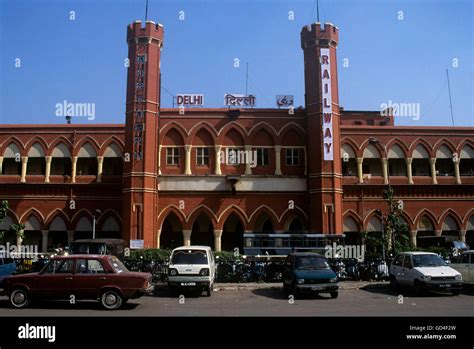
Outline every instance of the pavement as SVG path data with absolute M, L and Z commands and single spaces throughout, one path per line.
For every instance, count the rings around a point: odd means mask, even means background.
M 71 304 L 67 301 L 34 302 L 28 309 L 12 309 L 6 296 L 0 296 L 0 317 L 15 316 L 23 317 L 46 316 L 193 316 L 359 316 L 426 316 L 435 317 L 458 316 L 474 316 L 474 290 L 470 289 L 464 291 L 458 296 L 443 294 L 430 294 L 422 296 L 413 296 L 410 292 L 399 294 L 389 289 L 387 283 L 352 282 L 340 282 L 341 289 L 338 298 L 332 299 L 327 295 L 308 295 L 295 298 L 284 296 L 280 284 L 215 284 L 215 291 L 210 298 L 190 292 L 186 292 L 179 296 L 172 296 L 164 285 L 158 285 L 153 295 L 130 301 L 119 310 L 111 312 L 103 310 L 97 301 L 84 301 Z

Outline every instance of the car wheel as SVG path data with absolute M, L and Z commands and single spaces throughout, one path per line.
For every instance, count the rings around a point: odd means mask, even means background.
M 331 292 L 330 295 L 332 299 L 334 299 L 338 297 L 338 292 Z
M 117 291 L 113 290 L 107 290 L 102 294 L 101 299 L 101 305 L 108 310 L 115 310 L 120 308 L 123 302 L 123 298 L 122 297 Z
M 399 285 L 397 281 L 395 276 L 394 275 L 390 275 L 390 288 L 395 291 L 399 289 Z
M 460 295 L 460 290 L 453 290 L 452 293 L 453 296 L 457 296 Z
M 415 295 L 418 296 L 422 295 L 424 290 L 423 291 L 423 287 L 420 281 L 419 280 L 415 280 L 414 283 L 414 287 Z
M 10 301 L 13 307 L 18 308 L 24 308 L 28 306 L 29 302 L 29 296 L 28 292 L 24 289 L 20 288 L 16 289 L 14 289 L 10 295 Z

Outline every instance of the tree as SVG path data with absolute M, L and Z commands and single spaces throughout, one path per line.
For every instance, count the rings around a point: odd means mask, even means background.
M 8 201 L 6 200 L 2 200 L 0 203 L 0 224 L 2 224 L 7 214 L 8 206 Z M 0 239 L 3 239 L 4 237 L 5 232 L 4 231 L 0 231 Z
M 394 200 L 394 190 L 390 185 L 384 192 L 384 199 L 386 200 L 388 207 L 388 213 L 387 217 L 382 215 L 382 219 L 384 219 L 384 229 L 387 251 L 395 253 L 397 252 L 406 250 L 410 248 L 408 234 L 408 226 L 403 222 L 401 218 L 403 211 L 404 205 L 402 200 Z

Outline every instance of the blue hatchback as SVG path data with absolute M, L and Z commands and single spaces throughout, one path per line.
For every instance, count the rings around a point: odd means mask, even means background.
M 291 294 L 296 295 L 300 292 L 325 293 L 329 293 L 332 298 L 337 298 L 339 286 L 337 276 L 333 270 L 331 269 L 324 256 L 314 253 L 292 253 L 287 256 L 283 271 L 283 288 L 286 294 Z
M 0 257 L 0 288 L 2 288 L 2 285 L 5 279 L 16 272 L 17 269 L 15 261 L 11 258 L 6 258 Z

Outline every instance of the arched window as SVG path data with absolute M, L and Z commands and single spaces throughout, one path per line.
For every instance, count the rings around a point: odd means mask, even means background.
M 469 145 L 465 145 L 462 149 L 460 153 L 460 175 L 463 176 L 474 176 L 474 147 L 473 147 Z
M 395 144 L 391 148 L 388 152 L 388 156 L 389 176 L 407 176 L 405 157 L 405 155 L 402 149 L 399 145 Z
M 5 150 L 3 156 L 2 174 L 9 175 L 21 175 L 21 161 L 20 150 L 15 143 L 10 143 Z
M 439 176 L 454 176 L 454 170 L 453 153 L 446 145 L 442 145 L 444 146 L 439 147 L 436 153 L 436 168 Z
M 60 143 L 52 150 L 51 171 L 51 175 L 71 175 L 71 155 L 69 150 L 64 143 Z
M 120 225 L 117 221 L 113 216 L 109 216 L 102 224 L 100 233 L 100 237 L 103 238 L 120 238 Z
M 76 170 L 76 176 L 87 175 L 97 175 L 97 159 L 95 150 L 90 143 L 85 143 L 80 149 L 78 153 L 77 165 Z
M 65 222 L 61 216 L 56 216 L 49 226 L 48 239 L 48 249 L 52 249 L 67 246 L 68 240 L 67 227 Z
M 448 215 L 444 220 L 442 226 L 442 235 L 446 237 L 447 241 L 454 241 L 459 239 L 459 229 L 458 225 L 456 221 L 452 216 Z
M 45 154 L 42 146 L 36 141 L 31 147 L 28 153 L 27 175 L 44 175 L 45 173 L 46 162 L 45 161 Z
M 413 176 L 431 176 L 430 157 L 428 152 L 424 146 L 419 145 L 414 149 L 412 157 L 413 158 L 412 163 L 412 172 Z
M 111 143 L 106 149 L 104 153 L 103 170 L 103 175 L 116 176 L 122 175 L 123 171 L 123 164 L 122 151 L 116 143 Z
M 92 238 L 92 229 L 93 231 L 91 220 L 87 217 L 84 216 L 80 218 L 75 227 L 74 240 L 81 239 L 88 239 Z
M 365 149 L 363 153 L 363 174 L 370 174 L 373 176 L 382 176 L 382 167 L 381 163 L 380 154 L 376 147 L 370 143 Z
M 344 219 L 343 226 L 343 231 L 346 236 L 345 241 L 346 245 L 352 245 L 359 244 L 360 242 L 360 237 L 359 228 L 357 222 L 351 217 L 347 217 Z
M 32 214 L 24 224 L 25 225 L 24 232 L 24 239 L 21 245 L 30 246 L 37 246 L 39 251 L 42 245 L 42 241 L 41 224 L 39 219 Z
M 356 157 L 355 153 L 352 148 L 352 147 L 347 144 L 344 144 L 341 149 L 342 168 L 342 172 L 343 176 L 357 176 L 357 168 Z

